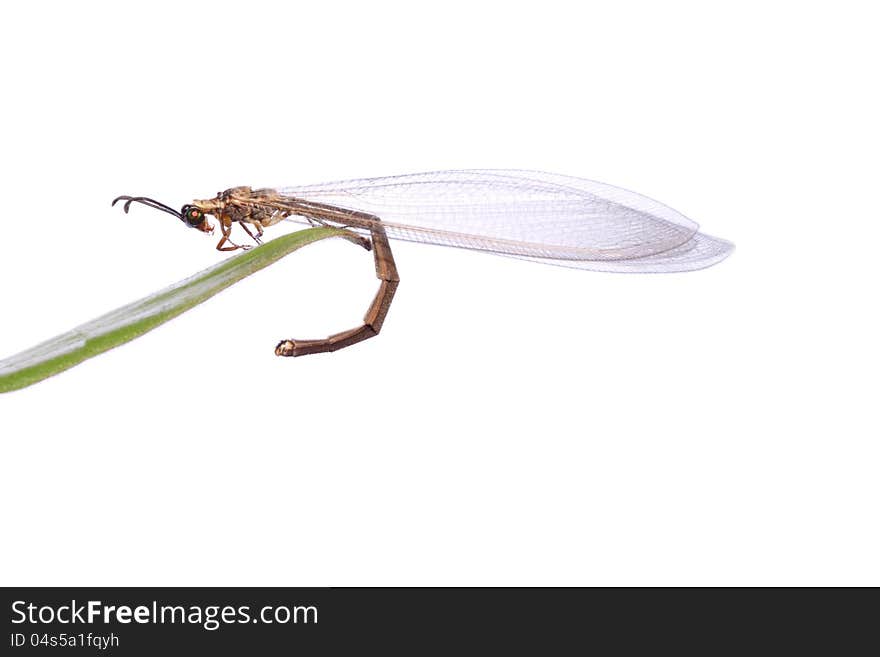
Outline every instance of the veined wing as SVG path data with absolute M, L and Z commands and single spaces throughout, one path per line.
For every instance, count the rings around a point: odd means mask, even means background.
M 363 179 L 281 188 L 277 191 L 285 196 L 369 213 L 380 217 L 389 237 L 398 239 L 493 252 L 558 265 L 600 271 L 639 272 L 666 272 L 698 269 L 717 263 L 733 251 L 732 243 L 697 232 L 697 224 L 671 208 L 639 194 L 591 180 L 540 172 L 512 170 L 456 170 Z

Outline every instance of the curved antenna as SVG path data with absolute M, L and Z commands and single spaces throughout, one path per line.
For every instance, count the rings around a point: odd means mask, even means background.
M 178 211 L 156 200 L 146 197 L 119 196 L 112 201 L 111 205 L 114 206 L 117 202 L 122 200 L 126 201 L 123 207 L 124 212 L 129 213 L 130 205 L 134 202 L 140 203 L 156 209 L 158 209 L 173 215 L 179 219 L 183 219 L 183 215 Z

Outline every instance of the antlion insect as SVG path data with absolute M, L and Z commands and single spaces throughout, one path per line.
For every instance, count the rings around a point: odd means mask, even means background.
M 230 188 L 211 199 L 195 200 L 178 210 L 147 197 L 120 196 L 112 202 L 123 201 L 127 213 L 132 203 L 141 203 L 174 215 L 188 226 L 210 234 L 215 230 L 207 216 L 216 217 L 222 234 L 216 248 L 221 251 L 253 248 L 231 241 L 232 224 L 238 223 L 258 246 L 265 229 L 285 220 L 349 229 L 352 240 L 373 251 L 380 287 L 360 327 L 317 340 L 281 340 L 274 351 L 281 357 L 334 351 L 378 335 L 400 280 L 387 237 L 478 250 L 586 270 L 647 273 L 689 271 L 711 266 L 732 253 L 733 244 L 698 232 L 698 225 L 667 206 L 639 194 L 586 179 L 532 171 L 460 170 L 352 180 L 297 187 L 254 189 L 244 186 Z

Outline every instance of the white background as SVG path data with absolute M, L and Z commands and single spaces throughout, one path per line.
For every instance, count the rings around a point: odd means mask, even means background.
M 145 207 L 126 215 L 109 203 L 118 194 L 146 194 L 177 206 L 233 185 L 283 185 L 450 168 L 532 168 L 602 180 L 664 201 L 739 247 L 731 259 L 703 272 L 648 276 L 597 274 L 408 243 L 395 245 L 402 284 L 380 337 L 327 356 L 278 360 L 271 351 L 281 337 L 320 337 L 358 324 L 376 288 L 370 255 L 340 241 L 313 245 L 142 338 L 26 390 L 0 396 L 0 583 L 22 585 L 879 584 L 877 375 L 878 129 L 876 22 L 861 3 L 351 3 L 93 3 L 9 4 L 0 20 L 2 225 L 0 357 L 19 351 L 219 261 L 215 241 Z

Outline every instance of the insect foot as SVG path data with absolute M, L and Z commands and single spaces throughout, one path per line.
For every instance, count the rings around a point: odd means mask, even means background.
M 290 340 L 283 340 L 278 343 L 275 349 L 275 354 L 278 356 L 293 356 L 295 351 L 295 343 Z
M 329 344 L 327 340 L 293 340 L 287 339 L 279 342 L 275 349 L 276 356 L 293 357 L 316 353 L 321 353 L 329 351 Z

